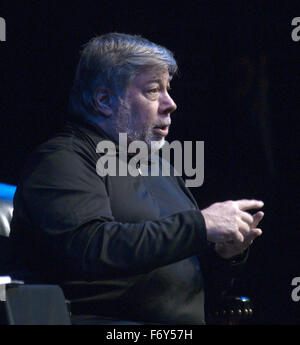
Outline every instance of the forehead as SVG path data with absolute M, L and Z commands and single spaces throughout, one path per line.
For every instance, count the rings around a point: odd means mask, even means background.
M 149 83 L 156 82 L 162 84 L 168 85 L 170 83 L 171 79 L 171 78 L 167 69 L 157 68 L 156 69 L 152 68 L 153 69 L 148 69 L 144 70 L 141 72 L 132 80 L 131 85 L 137 86 L 141 86 Z

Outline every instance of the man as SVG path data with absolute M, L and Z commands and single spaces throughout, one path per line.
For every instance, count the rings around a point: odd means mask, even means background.
M 170 82 L 178 67 L 171 52 L 139 36 L 111 33 L 93 39 L 84 47 L 78 67 L 71 96 L 71 108 L 73 116 L 61 132 L 37 149 L 29 161 L 15 195 L 11 237 L 21 267 L 27 267 L 27 281 L 50 282 L 61 284 L 67 298 L 71 300 L 73 315 L 92 315 L 100 324 L 103 319 L 123 320 L 134 322 L 164 324 L 205 324 L 203 268 L 212 253 L 230 265 L 235 264 L 255 238 L 262 233 L 257 227 L 264 214 L 259 211 L 252 216 L 247 210 L 262 208 L 263 202 L 253 200 L 228 201 L 214 204 L 201 211 L 181 178 L 175 177 L 173 172 L 168 176 L 123 176 L 111 174 L 100 176 L 95 168 L 104 152 L 98 152 L 97 147 L 104 140 L 113 142 L 116 146 L 120 165 L 122 146 L 118 144 L 119 133 L 127 133 L 128 144 L 139 140 L 156 151 L 163 146 L 176 106 L 169 94 Z M 150 156 L 144 158 L 152 165 Z

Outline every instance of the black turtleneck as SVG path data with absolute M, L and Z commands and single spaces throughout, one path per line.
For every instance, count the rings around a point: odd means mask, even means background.
M 96 124 L 76 120 L 68 123 L 61 132 L 36 149 L 26 167 L 16 192 L 14 202 L 14 213 L 10 238 L 19 261 L 19 267 L 26 267 L 29 281 L 60 284 L 67 299 L 71 300 L 73 313 L 101 315 L 118 319 L 138 321 L 147 323 L 204 324 L 204 288 L 202 266 L 208 248 L 207 244 L 205 223 L 195 201 L 181 178 L 172 176 L 98 176 L 95 166 L 101 155 L 96 152 L 97 144 L 108 137 Z

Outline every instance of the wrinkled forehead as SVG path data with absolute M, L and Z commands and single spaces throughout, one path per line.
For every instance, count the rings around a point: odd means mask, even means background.
M 133 79 L 131 83 L 132 84 L 143 84 L 147 83 L 156 82 L 162 84 L 169 85 L 170 81 L 172 80 L 172 76 L 170 75 L 168 70 L 167 68 L 157 67 L 153 67 L 149 68 L 146 68 L 139 72 Z

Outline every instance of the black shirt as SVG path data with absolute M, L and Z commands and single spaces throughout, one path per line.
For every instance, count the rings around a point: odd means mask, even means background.
M 95 170 L 100 156 L 96 151 L 97 144 L 107 137 L 97 125 L 82 121 L 73 121 L 68 123 L 61 132 L 38 148 L 29 160 L 14 197 L 14 211 L 10 236 L 20 267 L 26 267 L 30 274 L 26 279 L 34 282 L 57 283 L 61 285 L 67 299 L 72 300 L 72 313 L 100 315 L 127 320 L 155 323 L 194 324 L 204 324 L 204 286 L 201 268 L 201 258 L 207 250 L 206 229 L 203 217 L 194 199 L 181 178 L 170 176 L 112 176 L 100 177 Z

